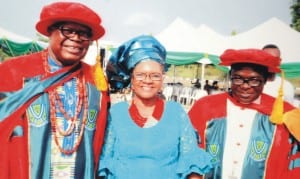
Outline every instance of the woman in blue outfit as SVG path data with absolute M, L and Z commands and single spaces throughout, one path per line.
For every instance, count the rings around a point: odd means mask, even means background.
M 130 85 L 133 92 L 132 100 L 128 102 L 120 102 L 112 106 L 110 110 L 105 141 L 101 156 L 100 163 L 98 170 L 98 175 L 107 178 L 128 178 L 132 179 L 141 178 L 145 179 L 162 178 L 174 179 L 179 178 L 201 178 L 202 175 L 210 171 L 212 167 L 211 159 L 210 155 L 198 147 L 195 132 L 185 111 L 178 103 L 170 101 L 165 101 L 159 96 L 163 83 L 163 77 L 166 66 L 165 62 L 166 56 L 166 50 L 154 37 L 142 35 L 132 39 L 125 43 L 115 50 L 110 59 L 107 66 L 107 74 L 112 88 L 122 89 Z

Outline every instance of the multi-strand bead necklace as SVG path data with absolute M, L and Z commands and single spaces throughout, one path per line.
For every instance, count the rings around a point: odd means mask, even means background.
M 67 155 L 69 155 L 75 152 L 78 148 L 82 139 L 85 127 L 87 120 L 88 102 L 87 91 L 85 87 L 85 80 L 84 76 L 81 71 L 81 73 L 76 77 L 76 82 L 78 95 L 78 99 L 76 109 L 74 116 L 75 117 L 70 117 L 66 111 L 65 111 L 63 103 L 56 89 L 54 89 L 49 92 L 50 112 L 50 117 L 51 127 L 54 138 L 55 143 L 59 149 L 61 153 L 63 153 Z M 82 105 L 83 107 L 83 112 L 79 135 L 77 138 L 77 140 L 72 149 L 67 150 L 62 147 L 59 142 L 58 136 L 57 132 L 58 133 L 62 136 L 68 136 L 72 134 L 76 128 L 76 122 L 81 119 L 80 118 L 80 113 L 82 110 Z M 68 121 L 69 121 L 69 125 L 66 130 L 61 129 L 61 128 L 57 123 L 57 110 L 59 110 L 59 112 L 63 114 L 64 118 Z M 46 73 L 50 73 L 50 68 L 48 64 L 47 56 L 47 51 L 43 54 L 44 66 Z M 58 108 L 55 107 L 58 106 Z

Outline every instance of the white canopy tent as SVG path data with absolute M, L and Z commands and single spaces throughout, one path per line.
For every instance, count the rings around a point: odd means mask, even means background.
M 202 25 L 197 28 L 194 27 L 180 18 L 177 18 L 166 28 L 161 32 L 154 36 L 166 47 L 167 51 L 191 52 L 202 52 L 219 55 L 223 48 L 219 49 L 220 45 L 221 45 L 225 38 L 214 31 L 206 25 Z
M 178 18 L 172 22 L 169 26 L 160 33 L 154 36 L 166 47 L 167 51 L 181 51 L 192 52 L 199 51 L 198 47 L 199 45 L 199 41 L 198 43 L 197 38 L 199 37 L 194 34 L 198 34 L 196 29 L 190 24 L 179 18 Z
M 160 33 L 155 36 L 162 44 L 166 47 L 167 51 L 190 52 L 201 52 L 207 54 L 219 54 L 224 48 L 218 49 L 222 46 L 216 46 L 216 44 L 222 44 L 225 38 L 204 24 L 196 28 L 191 25 L 180 18 L 177 18 L 165 29 Z M 199 58 L 196 62 L 201 63 L 201 83 L 204 84 L 205 65 L 209 64 L 213 64 L 209 58 L 205 54 L 203 58 Z
M 1 27 L 0 28 L 0 39 L 4 39 L 4 38 L 15 42 L 18 43 L 26 43 L 35 41 L 36 43 L 42 47 L 46 47 L 47 45 L 47 43 L 35 40 L 22 36 L 10 31 L 5 29 Z
M 21 36 L 5 29 L 0 27 L 0 38 L 6 38 L 11 40 L 14 41 L 21 43 L 23 43 L 24 41 L 24 43 L 32 41 L 31 39 Z
M 280 20 L 276 18 L 272 18 L 248 31 L 232 36 L 222 36 L 210 28 L 205 25 L 201 25 L 198 27 L 194 27 L 180 18 L 176 18 L 165 30 L 154 36 L 165 46 L 168 51 L 193 52 L 201 52 L 220 56 L 226 49 L 233 48 L 239 49 L 244 48 L 261 48 L 265 45 L 271 43 L 276 45 L 282 50 L 282 55 L 283 63 L 296 62 L 300 62 L 300 54 L 298 49 L 300 45 L 300 33 L 291 28 L 291 27 Z
M 225 45 L 230 48 L 247 48 L 251 47 L 256 48 L 261 48 L 267 44 L 274 44 L 279 47 L 281 51 L 282 63 L 300 62 L 300 55 L 299 51 L 300 43 L 300 32 L 294 30 L 288 25 L 276 18 L 272 18 L 267 21 L 246 32 L 233 36 L 226 37 L 226 42 L 229 42 Z

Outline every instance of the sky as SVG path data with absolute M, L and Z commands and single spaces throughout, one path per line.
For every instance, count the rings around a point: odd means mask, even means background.
M 291 24 L 291 13 L 289 8 L 292 4 L 292 0 L 74 0 L 74 1 L 83 3 L 97 12 L 102 19 L 106 32 L 103 40 L 111 41 L 116 43 L 120 43 L 126 41 L 131 38 L 143 34 L 150 34 L 154 35 L 159 33 L 174 21 L 178 17 L 189 23 L 195 27 L 205 24 L 217 32 L 223 35 L 230 35 L 232 31 L 236 31 L 238 34 L 249 30 L 273 17 L 276 17 L 287 24 Z M 7 0 L 1 3 L 0 10 L 0 27 L 25 37 L 37 40 L 35 25 L 39 18 L 40 12 L 43 6 L 56 1 L 52 0 Z

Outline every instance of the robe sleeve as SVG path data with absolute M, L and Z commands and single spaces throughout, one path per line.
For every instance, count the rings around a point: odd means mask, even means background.
M 97 172 L 98 176 L 105 176 L 105 177 L 113 174 L 114 172 L 114 151 L 113 151 L 116 139 L 115 134 L 113 129 L 112 124 L 111 116 L 109 114 L 108 121 L 105 137 L 104 142 L 104 143 L 101 154 L 99 164 L 98 170 Z
M 193 127 L 186 113 L 182 109 L 181 114 L 181 125 L 180 144 L 179 149 L 180 147 L 179 156 L 179 161 L 178 165 L 177 172 L 181 177 L 182 178 L 186 178 L 189 174 L 194 173 L 196 173 L 202 175 L 209 172 L 213 167 L 214 163 L 212 162 L 212 158 L 209 153 L 205 152 L 203 149 L 198 147 L 197 142 L 196 132 Z

